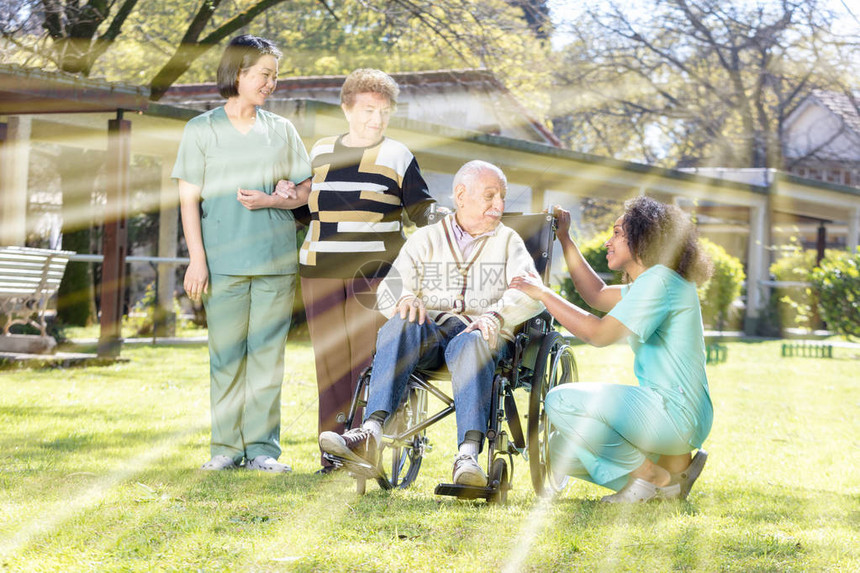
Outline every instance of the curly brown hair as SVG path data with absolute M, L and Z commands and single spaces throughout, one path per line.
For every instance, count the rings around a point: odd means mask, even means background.
M 667 205 L 644 195 L 625 202 L 625 211 L 622 224 L 631 254 L 646 267 L 661 264 L 675 271 L 685 279 L 700 285 L 708 280 L 712 272 L 712 263 L 701 247 L 696 226 L 687 214 L 675 205 Z
M 356 95 L 363 93 L 375 93 L 387 98 L 392 107 L 396 106 L 399 91 L 399 87 L 394 79 L 386 73 L 377 69 L 361 68 L 355 70 L 348 75 L 341 89 L 341 103 L 346 105 L 348 109 L 354 105 Z

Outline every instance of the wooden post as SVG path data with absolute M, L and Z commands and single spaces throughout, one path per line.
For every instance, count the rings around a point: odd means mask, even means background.
M 103 244 L 104 259 L 102 268 L 100 312 L 100 333 L 98 351 L 98 356 L 115 358 L 120 355 L 122 343 L 121 326 L 124 310 L 127 243 L 127 203 L 129 179 L 131 121 L 122 119 L 122 110 L 117 110 L 117 119 L 108 121 L 107 175 L 106 204 Z

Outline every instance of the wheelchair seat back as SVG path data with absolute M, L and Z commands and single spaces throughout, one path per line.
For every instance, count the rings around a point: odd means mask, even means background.
M 547 213 L 535 213 L 531 214 L 517 213 L 505 213 L 502 218 L 503 223 L 517 232 L 524 242 L 526 247 L 534 262 L 538 273 L 546 284 L 549 279 L 554 239 L 554 217 Z

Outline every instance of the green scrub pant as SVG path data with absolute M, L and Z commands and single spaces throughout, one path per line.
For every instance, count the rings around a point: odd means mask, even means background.
M 262 454 L 278 459 L 281 452 L 279 443 L 281 396 L 284 368 L 285 345 L 290 322 L 295 285 L 295 275 L 236 276 L 212 274 L 209 279 L 210 294 L 204 300 L 209 331 L 211 427 L 211 455 L 227 455 L 239 464 L 243 458 L 250 460 Z
M 553 471 L 595 483 L 618 491 L 626 485 L 629 474 L 644 463 L 646 457 L 655 463 L 661 455 L 679 455 L 691 452 L 691 444 L 697 440 L 694 420 L 684 411 L 668 402 L 653 388 L 603 383 L 572 383 L 559 386 L 548 393 L 545 399 L 545 410 L 556 431 L 550 437 L 549 445 Z

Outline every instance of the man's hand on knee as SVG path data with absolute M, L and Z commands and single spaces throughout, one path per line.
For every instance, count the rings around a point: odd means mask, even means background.
M 412 295 L 402 298 L 398 304 L 397 311 L 399 314 L 401 319 L 408 319 L 409 322 L 416 322 L 416 318 L 419 325 L 424 325 L 426 318 L 426 309 L 422 300 Z
M 475 330 L 479 330 L 491 349 L 495 350 L 498 340 L 500 325 L 498 321 L 488 316 L 481 316 L 473 322 L 464 330 L 460 334 L 468 333 Z

